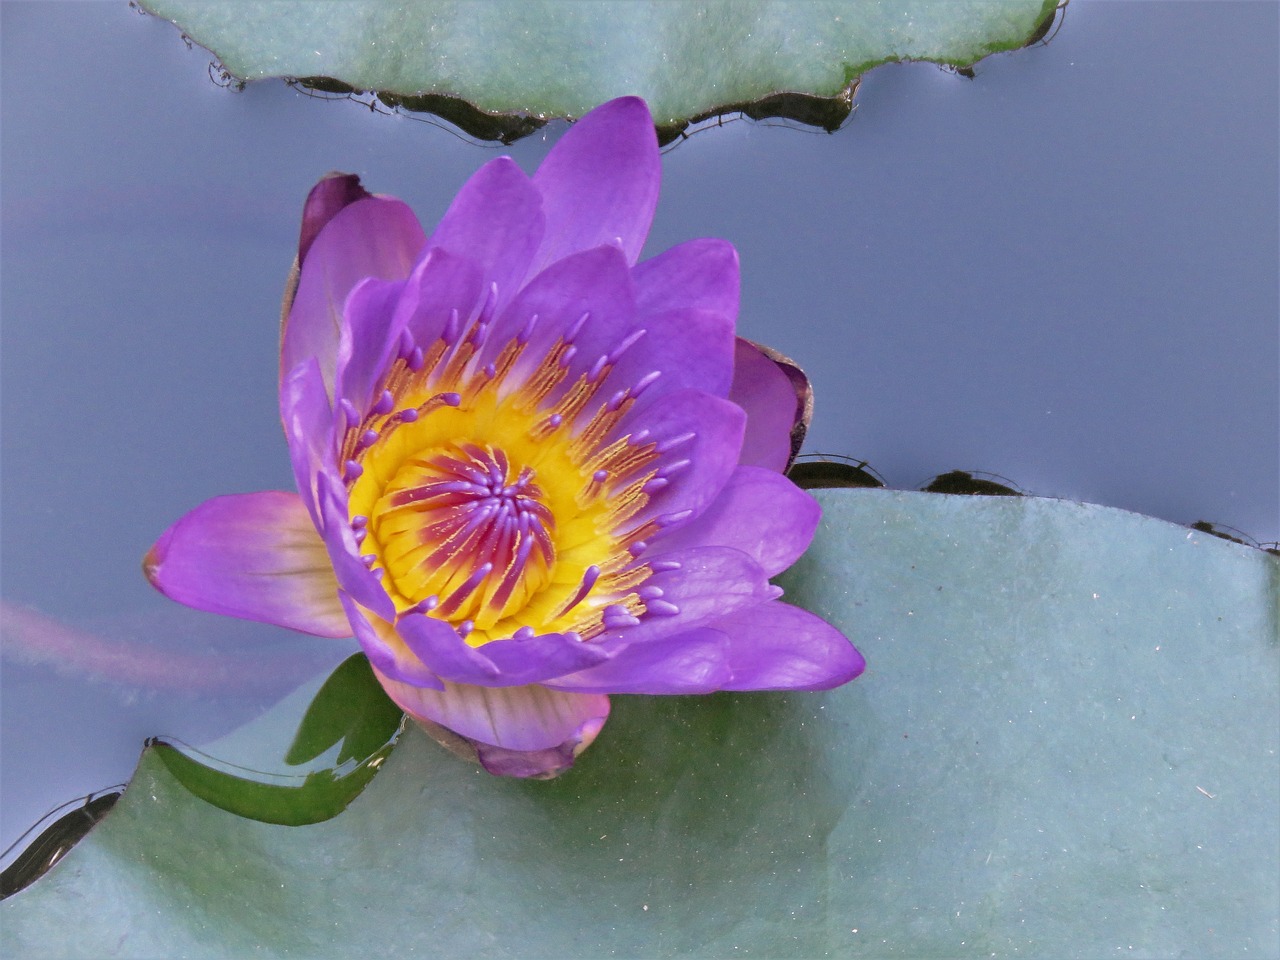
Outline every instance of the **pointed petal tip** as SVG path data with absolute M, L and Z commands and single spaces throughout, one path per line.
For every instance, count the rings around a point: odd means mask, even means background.
M 154 589 L 165 595 L 165 593 L 160 576 L 160 570 L 163 562 L 164 544 L 169 535 L 169 530 L 147 551 L 142 560 L 142 573 Z
M 850 641 L 846 648 L 833 656 L 829 675 L 826 679 L 808 688 L 812 690 L 828 690 L 837 688 L 852 681 L 862 675 L 866 668 L 866 661 L 862 654 Z
M 593 116 L 601 117 L 612 116 L 617 116 L 637 121 L 642 120 L 652 126 L 652 116 L 646 101 L 640 96 L 631 95 L 616 98 L 599 105 L 584 115 L 582 119 Z
M 165 531 L 143 558 L 142 571 L 154 588 L 171 599 L 195 609 L 267 623 L 323 637 L 339 638 L 351 636 L 348 621 L 338 602 L 337 584 L 324 546 L 298 494 L 290 492 L 270 491 L 214 497 L 187 513 Z
M 304 261 L 319 231 L 339 212 L 348 205 L 372 195 L 362 186 L 359 175 L 333 171 L 324 175 L 310 191 L 304 204 L 298 251 L 298 264 Z

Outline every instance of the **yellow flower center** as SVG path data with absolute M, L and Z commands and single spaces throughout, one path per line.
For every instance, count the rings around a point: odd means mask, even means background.
M 652 571 L 635 560 L 653 524 L 629 524 L 650 500 L 645 488 L 656 477 L 657 444 L 641 435 L 607 439 L 646 384 L 605 397 L 599 392 L 612 364 L 603 363 L 568 383 L 567 361 L 573 348 L 561 338 L 540 362 L 513 376 L 527 344 L 517 337 L 490 364 L 478 367 L 479 344 L 468 338 L 452 346 L 441 338 L 425 357 L 418 351 L 394 362 L 381 395 L 367 416 L 353 417 L 349 403 L 342 455 L 349 492 L 349 513 L 365 562 L 377 570 L 399 613 L 417 610 L 452 623 L 472 646 L 518 634 L 568 632 L 587 640 L 644 611 L 644 603 L 635 592 Z

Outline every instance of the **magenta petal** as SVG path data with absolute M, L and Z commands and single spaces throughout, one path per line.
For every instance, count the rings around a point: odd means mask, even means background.
M 676 246 L 635 266 L 632 273 L 637 292 L 637 309 L 642 315 L 683 308 L 694 308 L 717 313 L 736 320 L 739 307 L 740 277 L 738 254 L 729 242 L 718 239 L 696 239 Z
M 445 682 L 443 692 L 415 687 L 379 676 L 384 688 L 399 706 L 416 719 L 440 725 L 473 743 L 512 751 L 529 752 L 560 748 L 567 743 L 585 746 L 601 727 L 609 712 L 608 698 L 598 694 L 583 694 L 554 691 L 540 685 L 494 688 Z
M 736 340 L 733 382 L 728 397 L 747 413 L 747 424 L 740 459 L 741 464 L 760 466 L 779 472 L 786 470 L 792 454 L 792 430 L 802 413 L 794 385 L 782 369 L 756 346 L 743 338 Z
M 591 111 L 569 129 L 544 160 L 532 180 L 542 194 L 546 218 L 544 240 L 533 262 L 537 270 L 567 255 L 603 244 L 618 244 L 631 265 L 638 259 L 650 226 L 657 201 L 661 174 L 655 129 L 646 104 L 636 97 L 613 100 Z
M 739 466 L 714 502 L 696 519 L 665 537 L 662 542 L 663 549 L 679 549 L 704 545 L 733 547 L 746 553 L 771 577 L 790 567 L 804 552 L 812 540 L 821 516 L 821 509 L 815 499 L 781 474 L 759 467 Z
M 331 173 L 322 178 L 310 192 L 304 205 L 298 250 L 298 265 L 304 263 L 315 238 L 327 223 L 343 209 L 353 203 L 371 196 L 362 186 L 359 177 L 353 174 Z
M 551 688 L 581 692 L 632 694 L 703 694 L 721 689 L 733 678 L 729 665 L 730 643 L 728 636 L 719 630 L 703 628 L 671 637 L 631 644 L 600 665 L 547 683 Z
M 730 636 L 732 680 L 723 687 L 730 690 L 821 690 L 830 689 L 852 680 L 863 672 L 866 662 L 845 636 L 829 624 L 807 611 L 776 600 L 745 610 L 737 611 L 717 619 L 712 625 Z
M 484 165 L 461 189 L 429 240 L 429 248 L 443 248 L 478 265 L 487 281 L 497 284 L 499 306 L 509 302 L 528 273 L 531 261 L 542 240 L 544 219 L 541 194 L 528 177 L 510 157 L 500 157 Z
M 317 357 L 327 388 L 332 391 L 343 308 L 348 294 L 360 280 L 370 276 L 386 280 L 401 280 L 408 276 L 427 238 L 409 207 L 398 200 L 371 196 L 342 208 L 319 232 L 309 250 L 283 331 L 280 371 L 282 378 L 307 358 Z
M 144 559 L 144 571 L 152 584 L 171 599 L 210 612 L 269 623 L 325 637 L 348 637 L 353 634 L 338 598 L 338 588 L 325 548 L 300 497 L 295 493 L 272 492 L 215 497 L 188 513 L 163 534 Z

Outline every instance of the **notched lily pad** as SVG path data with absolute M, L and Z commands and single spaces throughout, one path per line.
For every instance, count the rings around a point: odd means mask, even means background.
M 859 76 L 883 62 L 925 60 L 963 70 L 987 55 L 1034 43 L 1043 37 L 1057 12 L 1056 0 L 899 0 L 874 4 L 844 0 L 719 0 L 693 5 L 644 0 L 500 0 L 400 5 L 368 0 L 266 0 L 215 5 L 198 0 L 141 0 L 141 7 L 176 24 L 186 36 L 212 51 L 230 78 L 245 81 L 281 76 L 327 92 L 373 91 L 387 106 L 437 113 L 476 137 L 510 142 L 554 117 L 578 118 L 595 105 L 621 95 L 644 96 L 666 141 L 676 138 L 690 123 L 737 111 L 756 118 L 785 117 L 832 131 L 848 116 Z
M 1280 561 L 1268 554 L 1162 521 L 1104 507 L 1030 497 L 970 497 L 872 489 L 817 491 L 825 513 L 811 551 L 780 580 L 788 599 L 828 618 L 858 642 L 869 668 L 856 682 L 827 693 L 722 694 L 708 697 L 616 697 L 609 725 L 571 772 L 549 784 L 496 778 L 443 752 L 415 729 L 406 730 L 375 781 L 339 817 L 301 829 L 237 819 L 196 799 L 151 750 L 113 813 L 40 881 L 0 904 L 0 954 L 30 956 L 528 956 L 1101 957 L 1140 947 L 1145 956 L 1274 956 L 1280 946 L 1280 728 Z

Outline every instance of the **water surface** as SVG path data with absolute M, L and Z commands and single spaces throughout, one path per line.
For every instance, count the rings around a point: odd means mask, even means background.
M 670 151 L 650 253 L 694 236 L 719 235 L 737 244 L 743 264 L 742 332 L 790 354 L 812 374 L 819 402 L 808 449 L 865 458 L 895 487 L 915 487 L 952 468 L 995 471 L 1032 493 L 1100 502 L 1183 523 L 1205 518 L 1268 540 L 1280 538 L 1280 333 L 1277 326 L 1277 6 L 1266 3 L 1074 3 L 1052 44 L 984 61 L 970 81 L 923 64 L 883 67 L 865 78 L 853 119 L 835 135 L 735 121 L 698 133 Z M 210 495 L 292 486 L 275 400 L 278 303 L 296 239 L 299 207 L 313 181 L 331 169 L 359 172 L 372 189 L 405 197 L 431 225 L 471 170 L 503 151 L 531 170 L 562 131 L 557 124 L 500 152 L 431 123 L 378 115 L 352 104 L 316 102 L 276 82 L 233 93 L 209 82 L 205 52 L 185 48 L 172 27 L 116 3 L 3 3 L 3 538 L 0 550 L 4 618 L 0 846 L 58 802 L 128 778 L 144 737 L 163 733 L 201 744 L 246 721 L 298 683 L 339 663 L 354 647 L 186 610 L 155 594 L 139 574 L 140 556 L 171 521 Z

